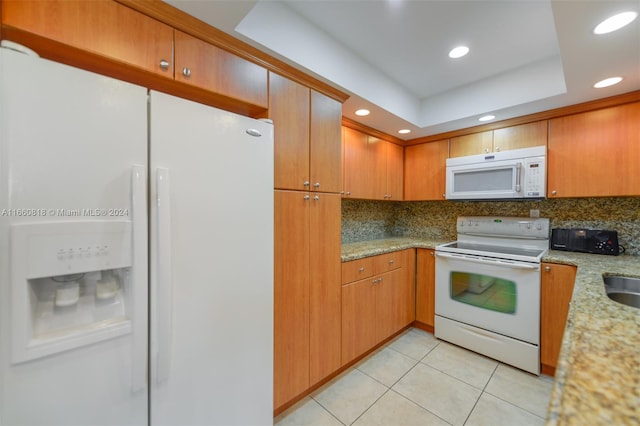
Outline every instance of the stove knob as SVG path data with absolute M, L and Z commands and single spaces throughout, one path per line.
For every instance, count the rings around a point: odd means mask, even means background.
M 536 227 L 538 230 L 542 230 L 542 225 L 541 223 L 537 223 L 536 226 Z
M 527 229 L 531 229 L 531 223 L 527 223 Z
M 464 221 L 460 221 L 460 227 L 464 227 L 465 224 Z
M 472 221 L 468 221 L 468 226 L 472 226 Z

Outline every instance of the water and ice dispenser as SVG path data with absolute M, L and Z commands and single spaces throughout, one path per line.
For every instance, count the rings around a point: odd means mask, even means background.
M 26 361 L 126 334 L 131 332 L 132 286 L 132 237 L 130 221 L 79 221 L 20 224 L 13 224 L 11 238 L 12 272 L 12 359 L 14 363 Z

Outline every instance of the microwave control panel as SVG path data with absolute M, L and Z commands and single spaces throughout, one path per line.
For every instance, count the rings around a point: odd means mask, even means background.
M 545 184 L 546 171 L 545 158 L 543 157 L 537 157 L 533 158 L 527 158 L 524 162 L 524 197 L 544 197 L 546 191 Z

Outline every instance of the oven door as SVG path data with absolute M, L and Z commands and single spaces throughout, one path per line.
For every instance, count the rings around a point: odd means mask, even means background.
M 436 252 L 435 314 L 440 316 L 537 345 L 539 341 L 540 295 L 540 264 L 526 262 L 503 260 L 474 255 L 440 252 Z

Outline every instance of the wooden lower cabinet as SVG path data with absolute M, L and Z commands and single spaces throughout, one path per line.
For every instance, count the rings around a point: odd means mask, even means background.
M 541 355 L 542 373 L 553 375 L 556 367 L 566 323 L 576 275 L 576 267 L 572 266 L 549 263 L 543 263 L 541 278 L 541 345 L 540 349 Z
M 276 190 L 274 196 L 275 209 L 274 236 L 275 257 L 274 262 L 274 409 L 280 407 L 307 390 L 311 386 L 341 367 L 341 330 L 340 227 L 340 194 L 311 193 L 300 191 L 286 191 Z
M 353 282 L 343 283 L 342 290 L 342 364 L 347 364 L 379 343 L 411 323 L 415 320 L 415 249 L 408 249 L 392 253 L 373 257 L 373 267 L 366 277 Z M 351 277 L 355 275 L 352 270 L 366 274 L 366 263 L 361 260 L 343 263 L 343 277 Z
M 432 249 L 417 249 L 416 264 L 416 321 L 428 326 L 433 330 L 435 317 L 435 251 Z

